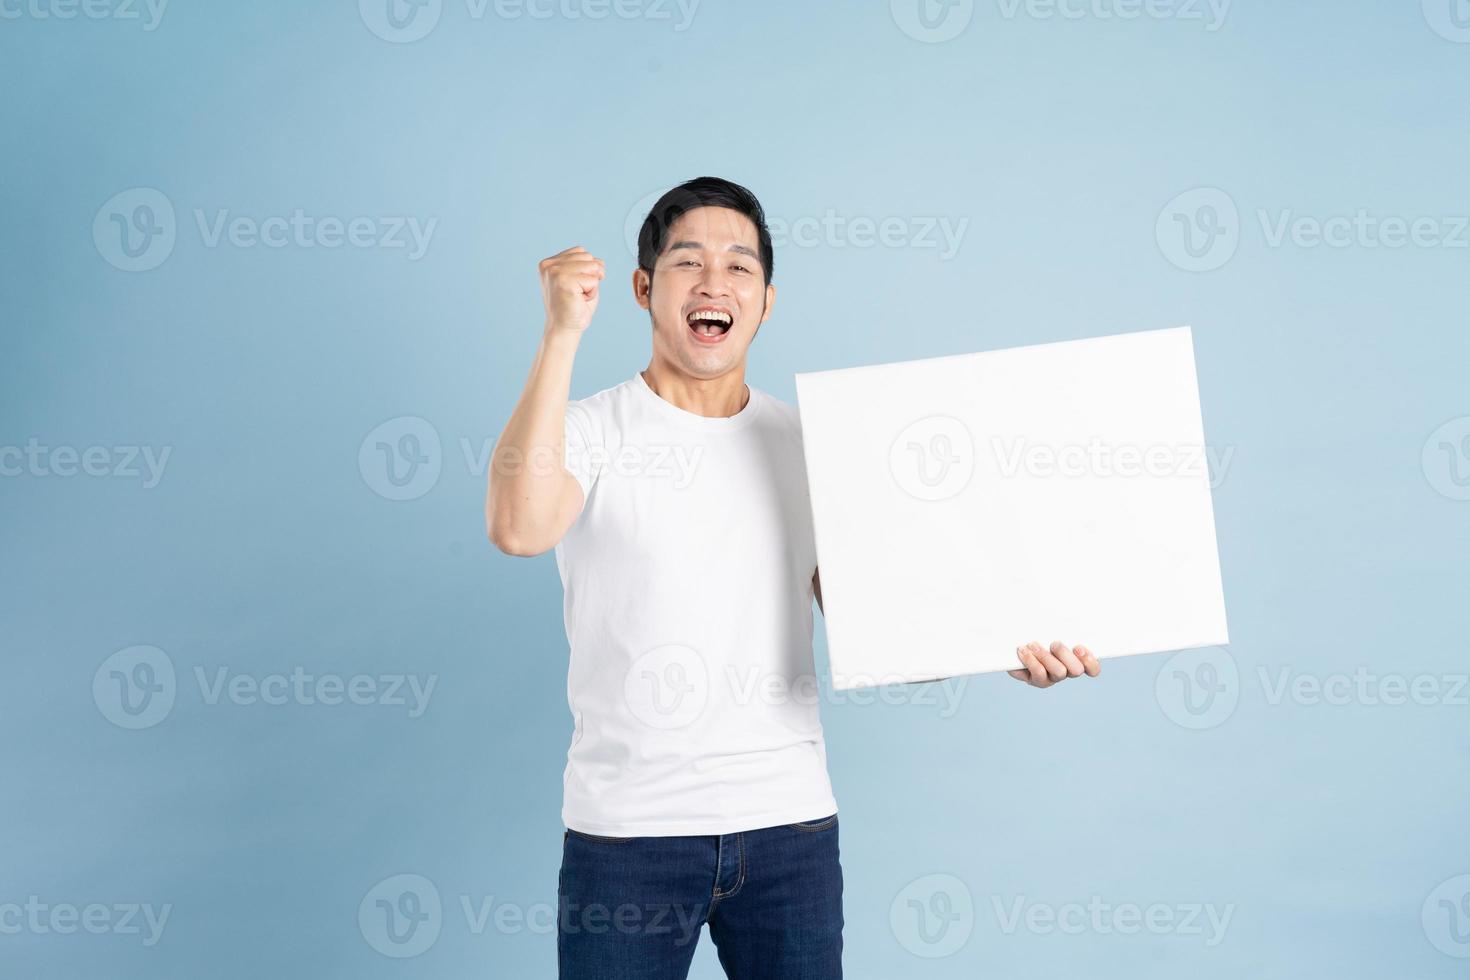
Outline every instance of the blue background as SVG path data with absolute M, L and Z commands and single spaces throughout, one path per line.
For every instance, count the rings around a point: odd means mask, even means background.
M 372 4 L 172 2 L 160 21 L 45 17 L 47 0 L 29 0 L 0 22 L 5 153 L 0 158 L 0 447 L 171 447 L 162 480 L 17 469 L 0 478 L 4 555 L 0 902 L 171 904 L 161 942 L 115 933 L 0 932 L 0 974 L 19 977 L 542 977 L 555 973 L 554 938 L 538 927 L 472 929 L 460 900 L 529 909 L 555 901 L 562 768 L 570 734 L 561 594 L 553 560 L 504 557 L 483 536 L 483 455 L 514 405 L 540 335 L 537 259 L 579 242 L 608 260 L 608 291 L 576 362 L 574 397 L 621 382 L 648 362 L 648 321 L 631 300 L 627 221 L 646 195 L 705 172 L 746 183 L 774 217 L 967 221 L 957 253 L 837 232 L 777 243 L 778 307 L 751 350 L 748 380 L 791 402 L 793 373 L 1192 323 L 1209 442 L 1234 451 L 1214 495 L 1233 645 L 1212 654 L 1235 709 L 1199 728 L 1166 692 L 1179 670 L 1163 654 L 1107 662 L 1102 679 L 1038 692 L 998 675 L 971 678 L 953 715 L 925 703 L 822 705 L 843 832 L 849 977 L 1463 977 L 1470 948 L 1470 907 L 1453 910 L 1470 869 L 1470 709 L 1463 701 L 1400 705 L 1269 697 L 1277 677 L 1367 671 L 1450 683 L 1466 673 L 1469 442 L 1465 247 L 1272 244 L 1259 215 L 1453 217 L 1470 212 L 1469 45 L 1417 3 L 1234 3 L 1222 24 L 1176 16 L 1069 18 L 983 0 L 955 38 L 930 42 L 902 29 L 903 5 L 700 2 L 685 30 L 672 6 L 602 19 L 496 15 L 446 0 L 430 33 L 406 44 L 374 34 Z M 422 716 L 389 705 L 208 702 L 194 676 L 233 673 L 438 676 Z M 264 218 L 300 210 L 314 217 L 437 220 L 428 248 L 209 245 L 195 215 Z M 994 905 L 1088 903 L 1234 906 L 1223 942 L 1199 935 L 1004 929 Z M 444 902 L 437 941 L 413 959 L 383 956 L 357 921 L 360 902 L 396 874 L 424 875 Z M 163 650 L 176 673 L 176 703 L 156 725 L 126 730 L 92 680 L 109 656 L 140 643 Z M 437 433 L 439 478 L 409 500 L 390 500 L 358 451 L 379 424 L 410 415 Z M 960 880 L 975 909 L 964 943 L 940 959 L 889 918 L 909 883 L 936 873 Z M 148 272 L 119 269 L 105 204 L 130 188 L 156 188 L 173 207 L 174 249 Z M 1200 186 L 1229 196 L 1218 269 L 1182 269 L 1169 202 Z M 693 975 L 721 975 L 706 936 Z M 1203 235 L 1212 215 L 1185 213 Z

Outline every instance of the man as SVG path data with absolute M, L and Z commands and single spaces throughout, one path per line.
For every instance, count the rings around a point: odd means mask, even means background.
M 510 555 L 536 555 L 554 547 L 565 592 L 565 621 L 571 653 L 568 690 L 575 726 L 565 774 L 558 958 L 562 978 L 685 978 L 701 926 L 707 924 L 727 975 L 734 978 L 840 978 L 843 923 L 836 806 L 829 783 L 819 714 L 813 698 L 762 696 L 761 692 L 798 690 L 812 679 L 812 601 L 821 599 L 799 422 L 795 409 L 744 382 L 747 350 L 775 304 L 772 244 L 760 204 L 744 187 L 708 176 L 682 184 L 657 201 L 640 231 L 633 295 L 652 320 L 652 355 L 647 368 L 617 387 L 568 403 L 574 355 L 598 305 L 605 264 L 578 246 L 539 263 L 547 320 L 528 382 L 497 444 L 486 501 L 491 542 Z M 1018 648 L 1017 678 L 1039 687 L 1100 669 L 1090 650 L 1058 644 Z

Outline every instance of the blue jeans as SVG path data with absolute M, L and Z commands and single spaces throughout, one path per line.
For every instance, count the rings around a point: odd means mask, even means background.
M 822 820 L 715 836 L 609 838 L 566 831 L 559 881 L 558 958 L 560 980 L 682 980 L 687 976 L 701 928 L 707 924 L 726 975 L 734 980 L 837 980 L 840 976 L 843 926 L 837 816 Z

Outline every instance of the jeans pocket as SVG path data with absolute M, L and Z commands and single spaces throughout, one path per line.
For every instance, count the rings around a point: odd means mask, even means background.
M 635 839 L 631 837 L 615 837 L 590 834 L 578 831 L 568 828 L 566 832 L 568 836 L 574 836 L 590 842 L 604 844 L 618 844 L 627 843 Z
M 826 830 L 832 828 L 837 823 L 837 815 L 833 814 L 827 818 L 815 821 L 794 823 L 787 825 L 793 829 L 805 832 L 817 832 Z

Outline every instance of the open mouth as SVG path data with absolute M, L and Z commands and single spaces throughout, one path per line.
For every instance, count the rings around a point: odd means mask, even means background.
M 688 315 L 687 322 L 696 339 L 704 343 L 719 343 L 731 328 L 733 321 L 731 314 L 726 311 L 715 308 L 703 308 L 695 310 Z

